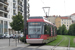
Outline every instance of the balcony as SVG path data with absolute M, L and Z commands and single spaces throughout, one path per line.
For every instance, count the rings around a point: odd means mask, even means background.
M 23 11 L 20 9 L 17 10 L 22 13 Z
M 4 17 L 7 18 L 7 14 L 4 14 Z
M 14 3 L 17 1 L 13 0 Z
M 5 4 L 8 5 L 7 1 L 0 0 L 0 2 Z
M 10 5 L 6 2 L 3 2 L 8 5 Z
M 8 10 L 4 9 L 0 9 L 2 12 L 8 12 Z
M 19 11 L 24 12 L 22 10 Z
M 15 14 L 17 13 L 13 13 L 13 16 L 17 15 Z
M 13 7 L 13 9 L 16 9 L 16 7 Z
M 20 5 L 22 8 L 22 4 L 19 3 L 19 7 Z
M 22 2 L 24 0 L 19 0 Z

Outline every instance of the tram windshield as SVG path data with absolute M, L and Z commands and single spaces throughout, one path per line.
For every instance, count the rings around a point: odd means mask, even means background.
M 42 23 L 40 22 L 31 22 L 29 23 L 28 24 L 28 34 L 41 34 L 42 32 Z

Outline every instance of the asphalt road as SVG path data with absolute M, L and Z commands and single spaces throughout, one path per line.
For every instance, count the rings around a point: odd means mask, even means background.
M 0 47 L 9 46 L 9 39 L 0 39 Z M 14 39 L 10 39 L 10 44 L 11 46 L 15 46 L 16 42 L 16 40 Z M 17 41 L 17 43 L 18 43 L 18 42 Z

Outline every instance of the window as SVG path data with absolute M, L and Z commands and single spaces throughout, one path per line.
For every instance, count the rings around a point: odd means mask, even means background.
M 68 25 L 67 26 L 68 28 Z
M 63 22 L 62 23 L 63 25 Z
M 7 21 L 4 21 L 4 34 L 8 34 L 7 33 L 8 28 Z
M 16 13 L 14 9 L 13 11 L 13 15 L 16 15 Z
M 49 28 L 50 28 L 48 23 L 46 24 L 45 25 L 44 31 L 46 31 L 43 33 L 48 34 L 49 34 Z
M 63 19 L 62 20 L 63 22 Z
M 3 24 L 3 22 L 4 21 L 0 20 L 0 24 Z
M 28 34 L 41 34 L 41 32 L 42 28 L 41 30 L 42 26 L 30 26 L 27 28 L 29 28 L 28 32 L 30 33 Z
M 28 23 L 28 34 L 42 34 L 42 24 L 39 22 L 32 22 Z
M 66 24 L 66 22 L 63 23 Z

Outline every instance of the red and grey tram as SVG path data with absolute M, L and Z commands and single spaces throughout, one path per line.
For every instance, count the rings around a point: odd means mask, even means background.
M 56 39 L 57 35 L 57 30 L 56 26 L 51 23 L 52 22 L 47 21 L 45 17 L 30 17 L 27 21 L 28 25 L 27 29 L 28 27 L 28 32 L 26 36 L 26 42 L 30 44 L 37 44 L 40 43 L 38 44 L 43 43 L 47 43 Z

